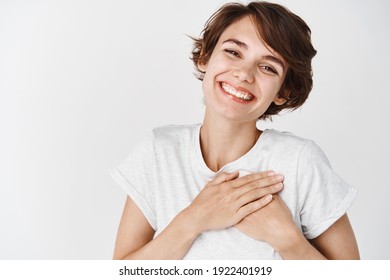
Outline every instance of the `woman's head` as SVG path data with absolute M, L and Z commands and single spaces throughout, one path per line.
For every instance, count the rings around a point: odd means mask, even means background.
M 262 41 L 281 56 L 287 62 L 287 70 L 285 78 L 278 94 L 280 98 L 284 98 L 287 101 L 280 105 L 272 104 L 259 119 L 264 119 L 276 114 L 284 109 L 296 109 L 304 103 L 308 96 L 312 88 L 312 75 L 311 60 L 315 56 L 316 52 L 311 43 L 311 33 L 310 29 L 302 19 L 285 8 L 279 5 L 265 2 L 252 2 L 246 5 L 238 3 L 230 3 L 223 6 L 209 18 L 199 39 L 194 39 L 194 47 L 192 53 L 192 59 L 195 66 L 198 71 L 198 78 L 203 81 L 204 73 L 198 66 L 207 64 L 223 32 L 232 24 L 245 17 L 249 16 L 255 24 L 259 35 Z

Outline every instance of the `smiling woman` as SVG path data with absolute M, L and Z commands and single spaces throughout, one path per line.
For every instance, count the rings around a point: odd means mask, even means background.
M 248 4 L 247 8 L 243 8 L 241 4 L 235 3 L 231 3 L 212 15 L 207 22 L 203 32 L 203 36 L 199 39 L 195 39 L 194 49 L 192 53 L 195 66 L 199 72 L 198 79 L 203 80 L 204 71 L 198 67 L 208 61 L 215 48 L 218 41 L 222 34 L 232 22 L 239 20 L 245 17 L 253 23 L 251 24 L 245 23 L 241 31 L 246 32 L 245 26 L 252 26 L 252 32 L 261 42 L 261 43 L 269 52 L 261 58 L 267 62 L 271 62 L 276 63 L 282 67 L 278 74 L 275 67 L 265 64 L 259 64 L 258 67 L 269 73 L 282 75 L 284 80 L 283 85 L 279 91 L 278 96 L 282 97 L 286 100 L 281 104 L 271 104 L 265 113 L 259 116 L 260 120 L 268 118 L 284 109 L 295 109 L 301 106 L 306 100 L 312 88 L 312 73 L 311 60 L 315 56 L 316 52 L 312 45 L 310 40 L 311 30 L 301 18 L 290 12 L 280 5 L 258 5 L 255 3 Z M 231 43 L 232 48 L 227 48 L 225 51 L 238 58 L 242 58 L 242 52 L 248 52 L 248 45 L 236 38 L 226 38 L 223 43 Z
M 202 124 L 164 127 L 156 128 L 112 174 L 128 195 L 118 232 L 114 255 L 116 259 L 352 259 L 360 258 L 354 234 L 346 213 L 356 196 L 356 189 L 342 180 L 332 169 L 325 155 L 314 142 L 290 134 L 268 129 L 261 131 L 256 126 L 258 120 L 268 118 L 284 109 L 296 109 L 305 102 L 312 86 L 311 60 L 316 53 L 310 41 L 310 30 L 303 20 L 282 6 L 265 2 L 253 2 L 246 5 L 234 3 L 223 6 L 207 22 L 200 39 L 194 39 L 193 61 L 198 70 L 205 99 L 205 114 Z
M 250 16 L 245 16 L 228 26 L 222 34 L 207 62 L 202 59 L 198 63 L 198 69 L 203 73 L 203 89 L 205 97 L 206 107 L 206 114 L 212 114 L 218 112 L 233 120 L 237 120 L 251 122 L 254 126 L 257 119 L 265 114 L 272 102 L 280 106 L 286 102 L 284 94 L 279 92 L 286 75 L 284 68 L 285 63 L 283 58 L 279 54 L 263 43 L 259 35 L 255 24 Z

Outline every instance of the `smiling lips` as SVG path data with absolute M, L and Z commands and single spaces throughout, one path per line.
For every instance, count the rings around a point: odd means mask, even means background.
M 251 101 L 254 97 L 253 95 L 248 92 L 246 92 L 239 90 L 228 84 L 223 82 L 221 82 L 220 85 L 224 92 L 230 95 L 232 95 L 242 100 L 247 101 Z

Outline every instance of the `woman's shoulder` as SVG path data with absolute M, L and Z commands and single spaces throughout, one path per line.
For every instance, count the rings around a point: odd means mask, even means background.
M 190 141 L 195 135 L 199 133 L 200 124 L 177 125 L 171 124 L 172 125 L 167 125 L 154 128 L 152 131 L 153 141 L 158 144 L 167 144 L 171 145 L 175 143 L 186 141 Z
M 156 127 L 152 130 L 154 134 L 159 134 L 163 135 L 168 134 L 168 135 L 175 134 L 179 134 L 183 133 L 190 132 L 200 127 L 200 124 L 180 124 L 182 125 L 176 124 L 171 124 L 167 125 Z
M 294 154 L 303 160 L 304 159 L 311 161 L 316 159 L 320 159 L 326 162 L 328 162 L 327 158 L 320 146 L 319 147 L 314 140 L 298 136 L 291 132 L 275 130 L 274 128 L 265 130 L 267 138 L 267 142 L 270 147 L 272 147 L 272 150 L 276 150 L 284 154 Z
M 265 129 L 263 132 L 265 137 L 263 138 L 266 138 L 275 145 L 279 144 L 285 146 L 285 145 L 292 146 L 304 146 L 308 143 L 313 141 L 312 140 L 298 136 L 295 134 L 291 132 L 287 131 L 282 131 L 274 129 Z

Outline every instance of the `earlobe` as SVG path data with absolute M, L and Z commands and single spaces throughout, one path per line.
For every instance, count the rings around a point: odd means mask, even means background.
M 284 94 L 278 94 L 273 101 L 275 104 L 279 106 L 285 104 L 289 96 L 291 91 L 289 90 L 284 90 Z
M 197 65 L 198 69 L 202 72 L 206 72 L 206 70 L 208 62 L 203 51 L 201 51 L 199 56 L 198 58 Z
M 287 100 L 285 98 L 279 97 L 277 96 L 274 100 L 273 102 L 277 105 L 279 105 L 279 106 L 284 104 Z
M 199 60 L 197 64 L 199 70 L 203 72 L 206 72 L 206 68 L 207 64 L 205 64 Z

